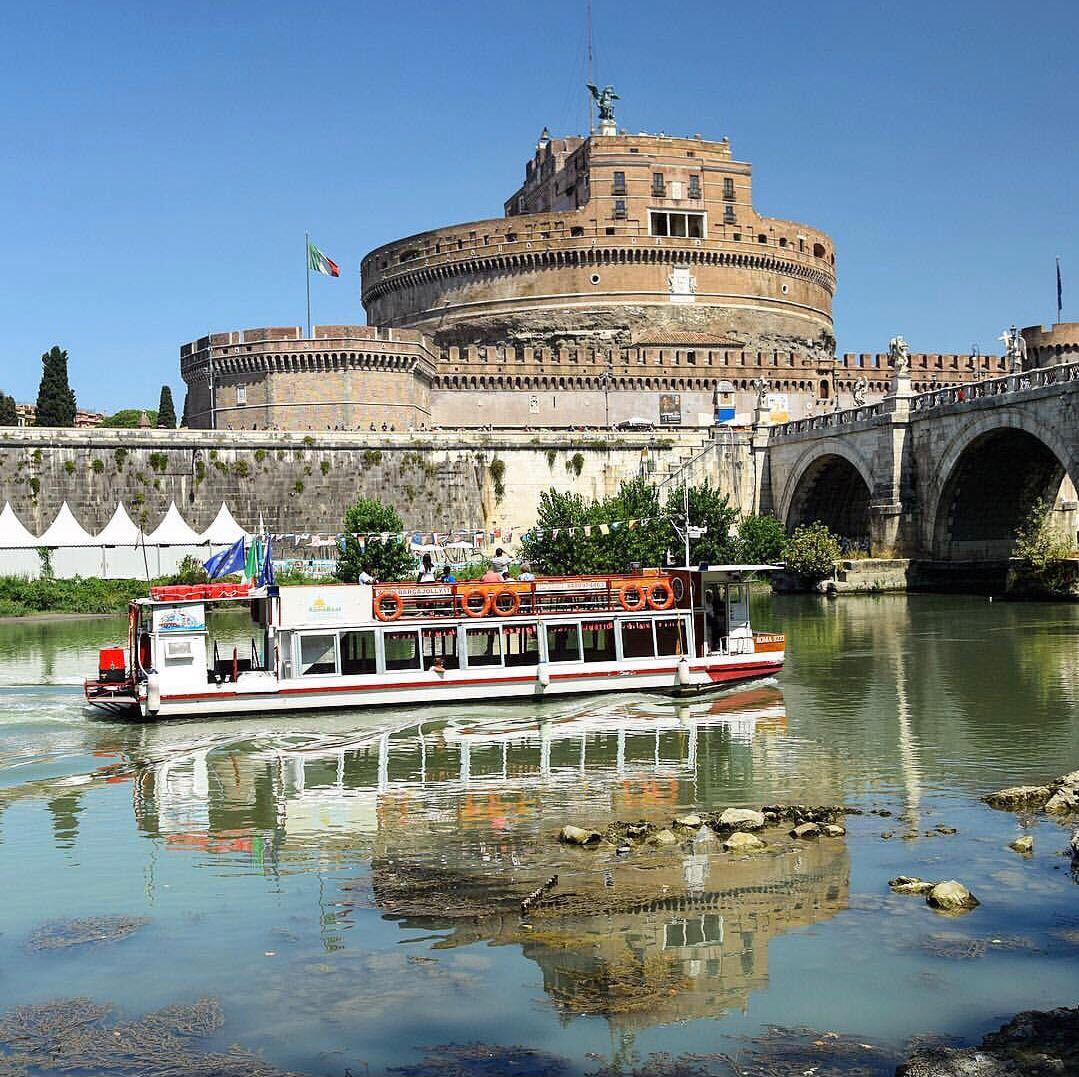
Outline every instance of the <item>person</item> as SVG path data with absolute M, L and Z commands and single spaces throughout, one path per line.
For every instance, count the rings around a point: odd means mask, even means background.
M 502 578 L 506 577 L 511 559 L 505 553 L 504 548 L 498 547 L 490 561 L 490 565 L 493 570 L 501 574 Z
M 364 565 L 361 570 L 358 577 L 358 582 L 367 585 L 371 585 L 376 582 L 374 577 L 369 573 L 367 565 Z
M 493 566 L 489 567 L 480 580 L 481 583 L 498 583 L 503 582 L 505 578 L 503 574 L 495 569 Z
M 442 566 L 440 573 L 438 582 L 448 585 L 453 584 L 456 582 L 455 576 L 453 575 L 451 567 L 447 564 Z
M 534 581 L 536 577 L 531 570 L 531 566 L 529 562 L 523 562 L 521 566 L 521 570 L 518 577 L 518 580 L 526 582 Z
M 417 584 L 436 582 L 431 554 L 425 552 L 422 557 L 421 568 L 417 578 Z

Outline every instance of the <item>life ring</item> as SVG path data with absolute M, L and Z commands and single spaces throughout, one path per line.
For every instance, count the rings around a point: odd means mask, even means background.
M 489 613 L 491 605 L 491 595 L 485 591 L 478 588 L 473 588 L 462 593 L 460 597 L 461 608 L 466 615 L 473 618 L 485 616 Z M 476 598 L 483 600 L 481 606 L 475 607 L 471 601 Z
M 670 608 L 674 605 L 675 599 L 674 593 L 670 585 L 664 581 L 659 581 L 648 588 L 646 597 L 649 607 L 654 610 L 665 610 Z
M 374 611 L 376 618 L 387 623 L 398 620 L 403 613 L 404 605 L 403 599 L 397 592 L 387 591 L 378 595 L 374 602 Z M 384 609 L 384 603 L 388 603 L 392 606 L 390 610 Z
M 520 609 L 520 596 L 508 587 L 494 593 L 491 600 L 491 607 L 498 616 L 514 616 Z M 501 600 L 509 599 L 509 606 L 502 605 Z
M 628 612 L 638 612 L 645 607 L 647 599 L 645 593 L 639 585 L 630 584 L 621 588 L 618 593 L 618 598 L 623 609 Z

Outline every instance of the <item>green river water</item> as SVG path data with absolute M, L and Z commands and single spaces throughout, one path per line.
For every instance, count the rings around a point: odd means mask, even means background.
M 1064 851 L 1071 828 L 988 809 L 978 798 L 1004 785 L 1047 780 L 1079 766 L 1079 606 L 935 596 L 824 599 L 756 596 L 755 625 L 789 633 L 788 665 L 779 678 L 689 704 L 635 694 L 547 703 L 342 712 L 137 725 L 95 717 L 82 707 L 80 679 L 95 668 L 97 648 L 124 635 L 120 619 L 0 622 L 0 1009 L 81 996 L 115 1007 L 110 1021 L 129 1021 L 172 1004 L 216 998 L 224 1023 L 191 1043 L 192 1058 L 237 1045 L 273 1070 L 314 1074 L 734 1073 L 733 1065 L 760 1065 L 758 1072 L 889 1073 L 913 1036 L 932 1035 L 969 1043 L 1019 1010 L 1079 1003 L 1079 891 Z M 765 854 L 736 859 L 704 835 L 625 856 L 558 845 L 562 823 L 602 827 L 614 819 L 668 822 L 687 811 L 778 803 L 848 804 L 847 836 L 797 844 L 776 830 Z M 899 873 L 963 881 L 983 903 L 960 919 L 933 913 L 921 898 L 892 895 L 886 881 Z M 126 937 L 75 943 L 69 920 L 132 916 Z M 0 1018 L 0 1072 L 45 1073 L 17 1054 Z M 522 919 L 519 900 L 557 873 L 548 901 Z M 1020 832 L 1034 835 L 1035 854 L 1024 859 L 1006 847 Z

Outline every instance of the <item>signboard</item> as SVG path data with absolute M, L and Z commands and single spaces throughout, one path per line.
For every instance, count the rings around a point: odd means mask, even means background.
M 161 633 L 189 633 L 206 631 L 204 606 L 201 602 L 155 609 L 153 616 L 154 630 Z
M 661 425 L 680 425 L 682 420 L 681 415 L 681 394 L 662 394 L 659 399 L 659 420 Z
M 281 622 L 284 627 L 324 623 L 332 625 L 361 624 L 372 620 L 372 588 L 361 585 L 317 585 L 313 586 L 287 586 L 281 588 Z
M 789 399 L 786 393 L 768 393 L 767 398 L 769 413 L 770 423 L 777 424 L 789 422 Z

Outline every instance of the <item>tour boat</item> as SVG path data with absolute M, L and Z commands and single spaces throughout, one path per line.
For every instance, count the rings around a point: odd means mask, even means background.
M 783 667 L 785 636 L 752 631 L 749 613 L 749 579 L 776 567 L 765 565 L 703 565 L 694 569 L 645 570 L 634 574 L 538 578 L 530 581 L 259 587 L 226 583 L 150 588 L 150 596 L 130 603 L 127 646 L 102 649 L 97 677 L 84 682 L 88 703 L 111 712 L 152 719 L 342 707 L 528 699 L 597 692 L 654 691 L 683 696 L 771 675 Z M 207 610 L 240 602 L 249 608 L 251 621 L 249 646 L 219 645 L 208 632 Z

